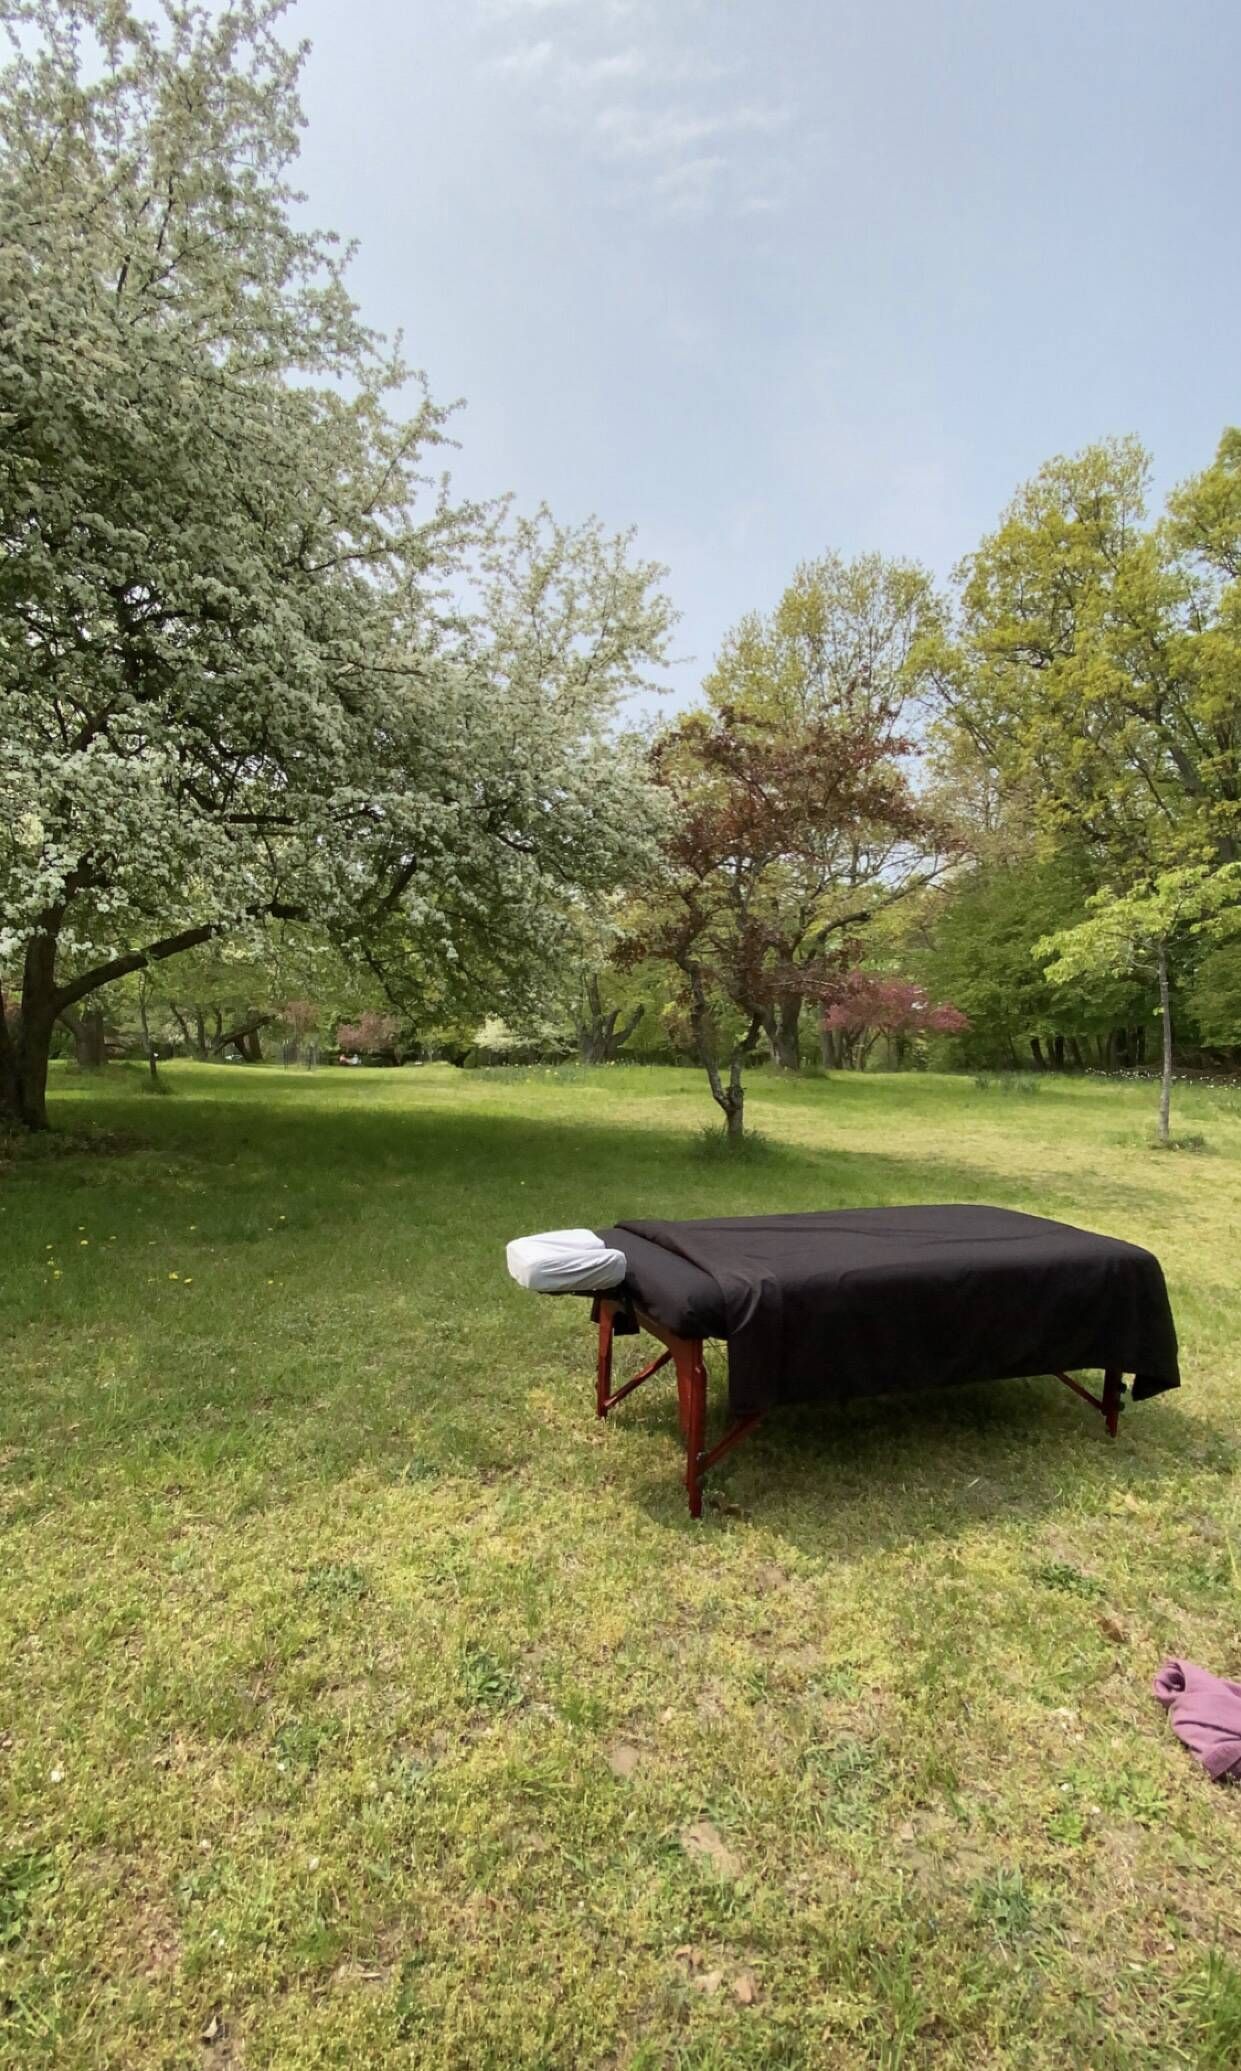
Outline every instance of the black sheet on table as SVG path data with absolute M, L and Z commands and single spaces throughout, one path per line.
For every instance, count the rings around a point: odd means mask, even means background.
M 985 1206 L 944 1205 L 705 1220 L 624 1222 L 598 1233 L 625 1254 L 630 1270 L 619 1294 L 679 1335 L 727 1339 L 731 1408 L 742 1416 L 786 1402 L 1109 1367 L 1135 1376 L 1133 1394 L 1139 1399 L 1179 1385 L 1176 1335 L 1161 1268 L 1151 1253 L 1127 1242 L 1020 1212 Z
M 706 1272 L 682 1256 L 640 1236 L 628 1226 L 597 1232 L 604 1243 L 624 1252 L 629 1270 L 622 1287 L 612 1291 L 613 1298 L 625 1299 L 678 1334 L 690 1338 L 725 1338 L 727 1331 L 724 1298 L 718 1283 Z

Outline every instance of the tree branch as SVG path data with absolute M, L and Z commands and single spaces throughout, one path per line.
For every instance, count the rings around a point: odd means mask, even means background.
M 111 982 L 227 933 L 237 922 L 227 919 L 198 925 L 157 941 L 143 949 L 127 952 L 81 975 L 55 991 L 54 1008 L 58 1014 L 90 993 Z M 274 900 L 270 905 L 250 912 L 244 918 L 273 918 L 291 920 L 307 919 L 306 910 Z

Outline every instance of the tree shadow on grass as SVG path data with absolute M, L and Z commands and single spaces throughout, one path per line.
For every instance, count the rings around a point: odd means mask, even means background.
M 527 1475 L 537 1484 L 562 1473 L 591 1418 L 592 1335 L 584 1302 L 539 1300 L 511 1285 L 502 1259 L 505 1239 L 531 1229 L 654 1215 L 685 1216 L 946 1200 L 983 1201 L 1075 1216 L 1116 1230 L 1117 1185 L 1086 1171 L 1073 1186 L 1072 1209 L 1045 1201 L 1030 1178 L 963 1158 L 781 1144 L 744 1166 L 704 1156 L 682 1124 L 651 1126 L 585 1110 L 573 1120 L 426 1104 L 367 1106 L 292 1097 L 304 1087 L 273 1079 L 282 1097 L 268 1102 L 255 1081 L 223 1096 L 192 1085 L 142 1118 L 148 1157 L 117 1161 L 106 1182 L 139 1243 L 187 1213 L 248 1294 L 254 1246 L 253 1303 L 199 1324 L 217 1337 L 164 1353 L 159 1292 L 148 1318 L 100 1295 L 73 1320 L 95 1344 L 110 1331 L 132 1340 L 134 1381 L 102 1418 L 86 1393 L 69 1414 L 96 1418 L 92 1463 L 125 1460 L 142 1479 L 161 1461 L 174 1482 L 180 1460 L 223 1475 L 243 1464 L 265 1488 L 331 1483 L 361 1472 L 384 1479 Z M 784 1412 L 768 1421 L 712 1479 L 710 1490 L 802 1545 L 832 1556 L 1062 1505 L 1067 1485 L 1103 1502 L 1111 1488 L 1215 1464 L 1206 1454 L 1223 1440 L 1159 1402 L 1127 1412 L 1118 1444 L 1109 1445 L 1098 1418 L 1048 1380 Z M 657 1381 L 613 1420 L 642 1443 L 642 1458 L 624 1473 L 632 1497 L 663 1524 L 684 1516 L 673 1402 Z M 271 1188 L 279 1185 L 293 1247 L 277 1296 L 266 1296 Z M 46 1461 L 50 1481 L 83 1475 L 80 1446 Z M 93 1111 L 133 1127 L 138 1101 L 99 1099 Z M 551 1433 L 531 1409 L 532 1389 L 556 1404 Z M 82 1185 L 99 1186 L 101 1160 L 82 1160 Z M 52 1195 L 66 1173 L 25 1175 Z M 594 1454 L 572 1457 L 575 1480 L 593 1471 Z M 648 1439 L 658 1439 L 658 1469 L 644 1459 Z M 183 1207 L 186 1178 L 195 1184 L 193 1209 Z
M 139 1091 L 93 1089 L 90 1103 L 66 1105 L 59 1120 L 101 1122 L 121 1130 L 126 1147 L 178 1153 L 202 1164 L 267 1154 L 281 1177 L 302 1166 L 314 1179 L 407 1174 L 416 1179 L 439 1171 L 484 1175 L 495 1186 L 524 1177 L 527 1158 L 549 1178 L 572 1176 L 573 1189 L 600 1224 L 621 1215 L 682 1212 L 665 1190 L 671 1179 L 681 1196 L 707 1199 L 716 1214 L 725 1200 L 747 1213 L 771 1200 L 783 1208 L 876 1205 L 905 1201 L 994 1201 L 1038 1213 L 1053 1177 L 958 1155 L 923 1152 L 900 1156 L 888 1148 L 812 1146 L 768 1132 L 758 1158 L 703 1155 L 713 1114 L 706 1102 L 697 1126 L 678 1116 L 653 1124 L 594 1110 L 587 1100 L 574 1120 L 530 1114 L 516 1117 L 492 1105 L 450 1106 L 441 1080 L 423 1089 L 414 1075 L 408 1104 L 390 1104 L 383 1093 L 405 1079 L 376 1074 L 372 1104 L 340 1099 L 340 1072 L 308 1076 L 270 1072 L 248 1080 L 241 1068 L 216 1067 L 212 1082 L 179 1080 L 168 1102 L 148 1102 Z M 1092 1204 L 1115 1207 L 1118 1181 L 1086 1168 L 1070 1182 L 1058 1170 L 1053 1182 L 1088 1211 Z M 1152 1167 L 1146 1161 L 1132 1173 L 1134 1209 L 1150 1207 Z M 782 1119 L 782 1106 L 773 1103 L 761 1117 L 767 1132 Z M 1014 1156 L 1029 1157 L 1029 1144 L 1008 1145 Z M 788 1111 L 800 1118 L 809 1103 L 800 1101 Z M 831 1128 L 830 1105 L 821 1118 Z
M 703 1532 L 759 1525 L 807 1553 L 836 1561 L 928 1540 L 960 1537 L 981 1526 L 1031 1520 L 1072 1507 L 1101 1511 L 1122 1492 L 1139 1497 L 1192 1475 L 1231 1482 L 1241 1456 L 1225 1430 L 1177 1414 L 1175 1393 L 1126 1408 L 1116 1441 L 1109 1440 L 1100 1418 L 1050 1376 L 778 1409 L 708 1479 Z M 633 1419 L 645 1438 L 664 1437 L 665 1472 L 656 1474 L 643 1463 L 633 1492 L 640 1509 L 662 1524 L 689 1523 L 681 1476 L 684 1459 L 673 1403 L 646 1402 Z M 709 1442 L 726 1424 L 722 1348 L 716 1350 Z

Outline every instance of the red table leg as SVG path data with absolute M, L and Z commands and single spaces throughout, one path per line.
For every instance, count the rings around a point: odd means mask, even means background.
M 634 1312 L 641 1328 L 659 1340 L 666 1349 L 653 1361 L 617 1388 L 612 1386 L 612 1356 L 616 1305 L 602 1298 L 599 1305 L 599 1338 L 595 1411 L 601 1419 L 626 1396 L 672 1362 L 677 1379 L 679 1425 L 686 1448 L 686 1482 L 691 1517 L 700 1519 L 703 1509 L 703 1479 L 712 1467 L 761 1420 L 757 1415 L 736 1419 L 728 1428 L 714 1448 L 706 1449 L 707 1378 L 702 1341 L 679 1337 L 641 1312 Z
M 1108 1435 L 1115 1438 L 1124 1397 L 1124 1379 L 1122 1370 L 1105 1369 L 1103 1395 L 1098 1397 L 1067 1372 L 1058 1371 L 1055 1376 L 1076 1394 L 1103 1414 Z

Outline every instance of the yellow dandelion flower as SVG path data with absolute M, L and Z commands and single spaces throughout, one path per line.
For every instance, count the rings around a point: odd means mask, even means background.
M 170 1280 L 175 1281 L 179 1279 L 179 1274 L 175 1272 L 171 1272 L 167 1275 Z

